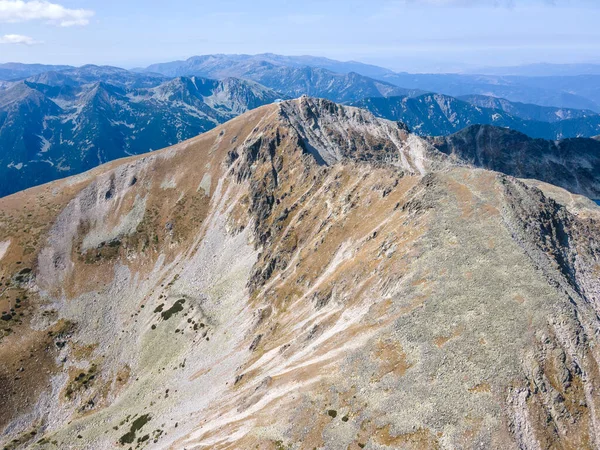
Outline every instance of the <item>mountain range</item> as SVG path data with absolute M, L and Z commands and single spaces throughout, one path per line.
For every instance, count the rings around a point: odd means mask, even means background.
M 545 107 L 510 102 L 504 99 L 476 96 L 465 97 L 465 101 L 441 94 L 426 94 L 415 97 L 366 98 L 352 104 L 369 110 L 380 117 L 405 123 L 416 133 L 424 136 L 431 135 L 446 135 L 451 134 L 471 125 L 484 124 L 513 129 L 525 133 L 531 137 L 555 140 L 570 137 L 591 137 L 600 134 L 600 116 L 590 111 Z M 524 120 L 521 116 L 530 117 L 535 116 L 545 120 Z M 498 107 L 496 109 L 478 106 L 485 104 Z M 562 116 L 569 118 L 558 119 Z
M 456 97 L 475 94 L 503 98 L 511 101 L 563 108 L 586 109 L 600 112 L 600 98 L 596 89 L 600 76 L 596 75 L 584 76 L 542 77 L 531 77 L 455 74 L 418 74 L 397 73 L 390 75 L 385 75 L 381 79 L 389 83 L 407 88 L 440 93 Z
M 206 131 L 248 110 L 280 99 L 280 94 L 255 83 L 231 78 L 219 81 L 193 77 L 181 77 L 165 81 L 158 78 L 119 77 L 118 83 L 109 75 L 109 82 L 95 81 L 96 77 L 83 69 L 76 72 L 45 73 L 16 84 L 0 93 L 0 178 L 7 181 L 0 183 L 0 195 L 6 195 L 29 187 L 90 169 L 108 161 L 130 155 L 143 153 L 177 143 Z
M 304 95 L 326 98 L 339 102 L 348 102 L 371 96 L 408 95 L 422 93 L 418 90 L 411 90 L 369 77 L 369 75 L 382 77 L 393 72 L 357 63 L 338 63 L 324 58 L 304 57 L 289 57 L 267 54 L 265 55 L 212 55 L 193 57 L 183 61 L 152 65 L 143 70 L 137 69 L 142 73 L 156 73 L 168 76 L 200 76 L 210 78 L 234 77 L 252 80 L 293 98 Z
M 239 55 L 223 54 L 196 56 L 183 60 L 164 63 L 153 64 L 145 68 L 132 69 L 136 72 L 143 72 L 158 73 L 169 76 L 183 76 L 195 74 L 212 78 L 220 78 L 230 76 L 243 77 L 244 74 L 254 71 L 261 66 L 303 68 L 308 67 L 324 69 L 328 71 L 342 74 L 355 73 L 374 78 L 380 77 L 394 73 L 390 70 L 373 65 L 352 61 L 343 62 L 321 57 L 309 56 L 287 56 L 269 53 L 254 55 Z
M 585 118 L 599 115 L 593 111 L 577 109 L 552 107 L 546 107 L 533 104 L 529 104 L 518 102 L 511 102 L 503 98 L 481 95 L 468 95 L 457 98 L 460 100 L 465 101 L 474 105 L 484 108 L 501 110 L 512 115 L 526 120 L 535 121 L 548 122 L 552 123 L 564 120 Z
M 12 70 L 9 81 L 0 81 L 0 196 L 90 169 L 105 162 L 175 144 L 212 128 L 250 109 L 283 99 L 309 95 L 366 108 L 380 117 L 405 123 L 413 132 L 422 136 L 439 136 L 453 134 L 470 125 L 485 124 L 517 130 L 535 138 L 554 140 L 576 137 L 591 137 L 600 134 L 600 116 L 592 110 L 528 104 L 477 94 L 483 90 L 472 86 L 474 79 L 494 84 L 500 91 L 507 81 L 496 83 L 498 76 L 420 75 L 400 74 L 375 66 L 354 62 L 342 62 L 310 56 L 296 57 L 266 54 L 262 55 L 207 55 L 130 71 L 116 67 L 87 65 L 82 67 L 11 64 L 1 66 L 0 77 Z M 443 94 L 427 93 L 413 86 L 430 83 L 440 88 L 469 94 L 458 98 Z M 408 89 L 380 79 L 407 81 Z M 570 89 L 568 82 L 560 89 Z
M 298 96 L 299 86 L 290 87 L 289 93 L 278 84 L 270 75 L 285 71 L 290 79 L 294 78 L 293 69 L 321 69 L 311 76 L 332 80 L 332 74 L 345 75 L 353 73 L 369 78 L 368 82 L 372 87 L 375 79 L 381 84 L 379 89 L 390 89 L 389 84 L 411 91 L 434 92 L 457 97 L 474 94 L 505 98 L 511 101 L 563 108 L 588 109 L 600 113 L 600 91 L 597 87 L 600 76 L 597 64 L 580 64 L 562 65 L 542 64 L 509 68 L 482 68 L 479 73 L 413 74 L 392 71 L 385 68 L 353 61 L 342 62 L 320 57 L 308 56 L 287 56 L 271 54 L 247 55 L 228 55 L 219 54 L 192 57 L 184 60 L 153 64 L 145 68 L 137 68 L 132 71 L 160 74 L 171 78 L 177 76 L 197 76 L 220 79 L 230 77 L 251 79 L 293 97 Z M 43 72 L 75 68 L 70 66 L 50 66 L 9 63 L 0 65 L 0 80 L 22 79 Z M 330 98 L 322 92 L 326 86 L 310 92 L 304 86 L 302 93 Z M 332 98 L 337 101 L 347 101 L 342 98 Z M 307 75 L 295 74 L 296 79 Z M 345 83 L 338 77 L 337 83 Z M 394 95 L 406 95 L 398 92 Z M 377 85 L 370 89 L 378 89 Z
M 82 174 L 0 198 L 0 444 L 10 450 L 208 448 L 270 449 L 317 448 L 328 450 L 469 448 L 522 449 L 595 449 L 599 441 L 600 375 L 598 348 L 600 320 L 600 208 L 580 193 L 599 198 L 598 141 L 587 139 L 585 147 L 532 141 L 516 132 L 490 127 L 473 127 L 447 138 L 424 138 L 409 132 L 403 124 L 381 119 L 362 109 L 306 97 L 255 108 L 208 132 L 170 148 L 106 164 Z
M 51 71 L 57 71 L 69 69 L 73 69 L 73 66 L 63 65 L 26 64 L 20 63 L 2 63 L 0 66 L 0 80 L 6 81 L 23 79 L 41 73 Z
M 469 72 L 477 74 L 499 75 L 502 76 L 510 75 L 536 77 L 541 76 L 567 76 L 590 75 L 600 75 L 600 64 L 583 63 L 563 64 L 537 63 L 535 64 L 527 64 L 519 66 L 491 67 L 487 67 L 469 70 Z
M 187 60 L 153 65 L 141 70 L 170 76 L 181 75 L 195 75 L 213 78 L 231 76 L 251 79 L 274 89 L 281 90 L 280 86 L 268 84 L 272 81 L 269 73 L 276 73 L 287 67 L 294 69 L 308 68 L 330 70 L 344 74 L 352 72 L 408 90 L 439 93 L 457 97 L 474 94 L 505 98 L 511 101 L 563 108 L 586 109 L 600 112 L 600 94 L 599 85 L 600 75 L 592 71 L 579 72 L 567 71 L 568 75 L 559 75 L 547 76 L 556 72 L 540 72 L 538 76 L 520 76 L 497 74 L 414 74 L 399 72 L 393 72 L 384 68 L 377 69 L 372 66 L 353 63 L 341 63 L 333 64 L 327 59 L 307 57 L 289 57 L 268 54 L 264 55 L 209 55 L 192 57 Z M 308 92 L 304 90 L 306 94 L 330 98 L 318 92 Z M 298 92 L 285 92 L 292 97 L 297 96 Z M 341 98 L 331 98 L 337 101 L 347 101 Z

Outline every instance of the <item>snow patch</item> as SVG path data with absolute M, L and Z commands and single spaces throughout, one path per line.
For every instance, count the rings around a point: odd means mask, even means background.
M 11 168 L 15 168 L 17 170 L 21 170 L 23 167 L 24 166 L 23 163 L 14 164 L 14 162 L 12 162 L 6 167 Z
M 6 241 L 0 242 L 0 261 L 4 257 L 10 245 L 11 241 L 10 240 Z
M 51 147 L 51 143 L 44 137 L 41 135 L 37 136 L 39 137 L 41 141 L 41 145 L 40 152 L 43 153 L 47 152 L 50 148 Z
M 112 120 L 110 122 L 112 126 L 124 126 L 130 129 L 134 129 L 135 128 L 135 124 L 131 124 L 124 121 L 120 121 Z
M 197 191 L 203 190 L 206 196 L 210 196 L 211 186 L 211 176 L 209 173 L 205 173 L 198 187 Z

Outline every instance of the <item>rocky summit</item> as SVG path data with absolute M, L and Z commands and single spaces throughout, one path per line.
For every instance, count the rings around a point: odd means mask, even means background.
M 600 347 L 600 208 L 581 192 L 593 197 L 595 179 L 581 185 L 582 155 L 552 148 L 538 171 L 522 166 L 506 146 L 486 147 L 482 132 L 471 132 L 480 147 L 468 148 L 456 138 L 436 141 L 411 134 L 404 125 L 380 119 L 363 110 L 304 97 L 252 110 L 204 134 L 170 148 L 109 163 L 90 171 L 0 199 L 0 444 L 7 449 L 448 449 L 592 449 L 600 446 Z

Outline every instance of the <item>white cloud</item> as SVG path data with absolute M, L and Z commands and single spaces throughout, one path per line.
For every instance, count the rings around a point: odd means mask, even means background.
M 41 43 L 28 36 L 13 34 L 7 34 L 9 35 L 0 36 L 0 44 L 14 44 L 33 45 Z
M 22 0 L 0 0 L 0 22 L 20 22 L 34 20 L 45 20 L 51 23 L 65 27 L 77 25 L 88 25 L 90 18 L 94 15 L 94 11 L 82 9 L 70 9 L 58 4 L 53 3 L 43 0 L 26 1 Z

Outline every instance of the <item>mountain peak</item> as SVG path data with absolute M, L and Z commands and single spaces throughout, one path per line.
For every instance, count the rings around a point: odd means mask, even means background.
M 299 134 L 312 154 L 320 163 L 329 165 L 348 158 L 356 161 L 367 160 L 374 162 L 387 162 L 411 173 L 426 173 L 428 165 L 438 160 L 437 155 L 430 154 L 424 142 L 409 133 L 407 128 L 402 124 L 377 118 L 369 112 L 363 109 L 341 105 L 326 99 L 303 96 L 297 99 L 280 103 L 281 114 Z

